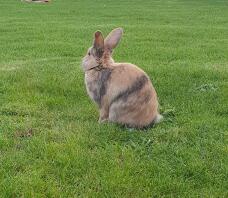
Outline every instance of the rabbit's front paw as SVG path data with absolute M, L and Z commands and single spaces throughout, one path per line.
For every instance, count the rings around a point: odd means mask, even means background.
M 108 122 L 108 118 L 99 118 L 99 121 L 97 121 L 101 124 L 107 122 Z

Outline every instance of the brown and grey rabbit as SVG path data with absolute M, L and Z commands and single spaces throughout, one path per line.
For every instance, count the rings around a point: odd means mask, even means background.
M 159 113 L 157 95 L 155 90 L 147 74 L 143 70 L 132 64 L 128 63 L 115 63 L 112 57 L 113 50 L 119 42 L 123 33 L 123 28 L 115 28 L 104 40 L 102 33 L 99 31 L 95 32 L 93 46 L 89 48 L 87 53 L 82 62 L 82 66 L 85 73 L 85 82 L 87 91 L 90 97 L 99 107 L 100 116 L 99 123 L 107 121 L 122 124 L 131 127 L 142 128 L 161 121 L 163 117 Z

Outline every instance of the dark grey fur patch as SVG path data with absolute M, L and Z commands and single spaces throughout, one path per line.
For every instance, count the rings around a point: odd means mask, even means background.
M 91 90 L 93 93 L 93 98 L 98 105 L 100 106 L 101 104 L 102 99 L 105 94 L 106 94 L 107 90 L 108 81 L 109 81 L 112 71 L 112 70 L 108 68 L 105 68 L 100 71 L 99 72 L 98 78 L 95 80 L 98 82 L 93 83 L 96 84 L 97 85 L 95 89 Z M 94 86 L 92 82 L 91 85 L 88 87 L 94 87 Z
M 104 52 L 105 51 L 101 48 L 97 48 L 99 49 L 96 49 L 96 56 L 100 58 L 101 58 Z
M 95 57 L 101 58 L 104 52 L 104 49 L 103 48 L 93 47 L 91 50 L 92 55 Z
M 107 83 L 110 77 L 112 70 L 110 69 L 103 69 L 102 71 L 101 69 L 101 74 L 100 83 L 101 81 L 100 92 L 101 98 L 106 94 L 107 88 Z
M 111 104 L 121 99 L 121 100 L 126 101 L 127 101 L 128 97 L 132 94 L 138 91 L 144 87 L 144 86 L 148 81 L 148 80 L 147 76 L 143 75 L 143 76 L 137 78 L 133 85 L 124 91 L 120 93 L 112 100 Z M 148 100 L 148 97 L 146 97 L 146 100 Z

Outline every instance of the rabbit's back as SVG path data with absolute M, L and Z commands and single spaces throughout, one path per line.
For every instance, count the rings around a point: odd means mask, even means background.
M 126 124 L 132 126 L 144 126 L 148 125 L 152 123 L 158 113 L 157 109 L 158 109 L 157 95 L 155 90 L 149 78 L 143 70 L 134 65 L 126 63 L 120 63 L 114 65 L 110 81 L 109 89 L 107 93 L 109 100 L 110 105 L 109 112 L 109 120 L 115 122 Z

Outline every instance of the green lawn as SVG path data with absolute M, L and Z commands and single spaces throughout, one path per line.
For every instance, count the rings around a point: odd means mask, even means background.
M 0 0 L 0 197 L 143 197 L 228 197 L 228 0 L 223 0 L 84 0 L 54 0 L 46 5 L 24 3 L 19 0 Z M 166 120 L 154 128 L 142 131 L 129 129 L 113 124 L 98 124 L 98 113 L 97 108 L 86 94 L 81 66 L 81 60 L 92 41 L 93 32 L 99 29 L 106 34 L 116 27 L 123 27 L 125 32 L 121 43 L 115 52 L 114 57 L 116 61 L 130 62 L 136 64 L 145 70 L 152 80 L 158 94 L 162 112 Z

